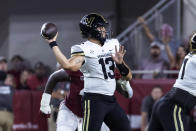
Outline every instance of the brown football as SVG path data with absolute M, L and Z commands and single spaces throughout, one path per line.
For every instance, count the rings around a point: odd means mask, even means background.
M 44 39 L 48 39 L 49 40 L 53 38 L 57 33 L 57 28 L 55 24 L 51 23 L 44 23 L 41 28 L 41 30 L 40 34 Z

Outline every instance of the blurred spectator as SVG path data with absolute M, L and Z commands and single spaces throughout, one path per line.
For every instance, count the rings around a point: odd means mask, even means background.
M 24 58 L 22 56 L 18 55 L 14 55 L 11 59 L 11 64 L 10 62 L 11 66 L 10 64 L 10 70 L 15 70 L 13 71 L 19 72 L 23 70 L 25 66 L 24 67 L 23 61 L 24 63 Z
M 156 38 L 155 37 L 152 33 L 150 29 L 146 23 L 146 22 L 143 17 L 139 17 L 138 20 L 142 25 L 144 29 L 147 36 L 151 42 L 159 40 L 161 43 L 162 44 L 164 45 L 164 43 L 167 43 L 171 49 L 172 53 L 173 51 L 175 55 L 176 54 L 177 48 L 180 46 L 181 42 L 174 39 L 173 36 L 173 31 L 174 33 L 172 26 L 168 24 L 163 24 L 160 28 L 160 39 Z M 166 50 L 162 50 L 161 54 L 162 58 L 163 58 L 168 62 L 169 60 L 167 55 Z
M 13 75 L 8 73 L 5 81 L 5 84 L 12 87 L 16 88 L 16 84 L 15 79 Z
M 34 73 L 35 72 L 31 69 L 26 69 L 22 71 L 20 77 L 20 82 L 18 90 L 19 89 L 28 89 L 26 90 L 30 89 L 27 84 L 27 81 Z
M 21 71 L 25 68 L 24 63 L 23 65 L 24 61 L 24 58 L 19 55 L 16 55 L 11 58 L 10 68 L 11 69 L 7 72 L 13 75 L 15 79 L 16 84 L 16 88 L 19 88 L 20 78 Z
M 144 74 L 141 76 L 139 76 L 140 78 L 145 79 L 163 78 L 167 77 L 165 76 L 167 75 L 162 74 L 162 71 L 168 69 L 168 63 L 160 56 L 161 50 L 162 47 L 158 41 L 155 41 L 151 43 L 150 48 L 151 46 L 150 51 L 150 57 L 146 59 L 142 60 L 141 64 L 139 65 L 139 69 L 142 70 L 152 70 L 156 72 L 153 74 Z
M 52 72 L 50 67 L 47 65 L 45 65 L 46 72 L 46 76 L 49 77 Z
M 13 115 L 12 110 L 13 112 L 12 106 L 13 92 L 13 88 L 10 86 L 4 84 L 6 77 L 6 73 L 2 71 L 0 71 L 0 131 L 12 131 L 13 119 Z
M 169 59 L 170 67 L 171 70 L 178 70 L 180 69 L 182 64 L 184 60 L 185 55 L 187 54 L 186 50 L 185 45 L 181 45 L 179 46 L 175 55 L 175 57 L 171 50 L 169 45 L 166 43 L 165 44 L 165 48 Z M 169 77 L 173 78 L 177 78 L 178 76 L 178 74 L 172 74 L 174 75 L 170 75 Z
M 27 81 L 27 85 L 30 89 L 37 90 L 43 90 L 47 81 L 46 70 L 45 65 L 41 62 L 39 62 L 35 64 L 35 74 L 30 77 Z
M 173 54 L 168 44 L 165 44 L 165 48 L 168 56 L 170 65 L 170 69 L 175 70 L 179 70 L 183 62 L 184 58 L 186 54 L 186 50 L 184 45 L 180 45 L 178 48 L 176 53 L 175 56 Z
M 162 97 L 163 93 L 162 88 L 158 85 L 156 86 L 154 86 L 151 92 L 150 96 L 147 96 L 143 99 L 141 109 L 141 131 L 147 131 L 148 124 L 150 120 L 151 116 L 154 103 Z
M 0 57 L 0 71 L 2 71 L 7 72 L 8 68 L 7 61 L 5 57 L 1 56 Z

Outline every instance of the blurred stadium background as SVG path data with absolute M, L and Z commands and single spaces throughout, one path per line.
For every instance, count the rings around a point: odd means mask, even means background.
M 144 14 L 159 2 L 158 0 L 142 1 L 144 0 L 135 0 L 131 1 L 127 0 L 109 0 L 105 1 L 103 0 L 97 1 L 87 0 L 80 2 L 76 0 L 68 1 L 61 1 L 55 2 L 51 0 L 33 1 L 29 1 L 23 0 L 19 2 L 13 1 L 9 1 L 1 4 L 0 35 L 1 41 L 0 48 L 1 46 L 0 54 L 5 56 L 10 59 L 13 55 L 18 54 L 25 56 L 25 58 L 30 59 L 33 64 L 37 61 L 40 60 L 49 65 L 54 69 L 56 61 L 53 55 L 48 48 L 45 48 L 44 42 L 41 38 L 39 33 L 41 25 L 46 22 L 49 21 L 56 23 L 59 29 L 59 39 L 61 46 L 66 56 L 69 56 L 70 52 L 70 46 L 81 42 L 80 32 L 79 30 L 78 23 L 82 16 L 90 12 L 97 12 L 103 15 L 111 21 L 113 36 L 117 36 L 127 28 L 128 26 L 136 21 L 138 16 L 140 16 Z M 167 16 L 167 17 L 174 25 L 177 23 L 177 19 L 181 14 L 177 13 L 175 6 L 171 15 L 171 17 Z M 28 52 L 30 48 L 33 52 Z M 47 60 L 51 57 L 50 61 Z M 45 53 L 41 52 L 44 50 Z
M 125 59 L 135 74 L 142 73 L 137 71 L 140 61 L 150 55 L 148 50 L 150 49 L 149 43 L 150 43 L 144 32 L 142 25 L 137 20 L 139 16 L 143 16 L 153 33 L 159 38 L 159 31 L 162 24 L 167 23 L 173 27 L 174 34 L 172 38 L 187 43 L 190 34 L 195 31 L 196 23 L 196 0 L 97 0 L 99 1 L 91 0 L 86 0 L 80 1 L 76 0 L 64 1 L 43 0 L 39 1 L 35 0 L 21 0 L 19 1 L 4 1 L 0 6 L 0 56 L 4 56 L 9 62 L 14 55 L 19 55 L 28 60 L 31 65 L 35 65 L 38 61 L 42 62 L 54 71 L 56 67 L 56 60 L 50 48 L 48 48 L 45 41 L 40 36 L 40 29 L 43 23 L 47 22 L 51 22 L 57 25 L 59 32 L 58 41 L 63 52 L 68 58 L 70 55 L 70 48 L 72 45 L 80 43 L 82 40 L 80 34 L 78 23 L 82 16 L 91 12 L 99 13 L 106 17 L 111 24 L 113 37 L 117 37 L 121 43 L 126 47 L 127 53 Z M 14 98 L 15 104 L 14 108 L 15 114 L 15 121 L 14 130 L 17 131 L 39 131 L 44 131 L 48 129 L 41 127 L 47 125 L 46 123 L 36 124 L 34 123 L 39 123 L 37 120 L 36 111 L 31 108 L 35 104 L 37 110 L 39 107 L 39 99 L 41 92 L 17 91 Z M 141 102 L 145 95 L 150 94 L 152 87 L 158 83 L 164 88 L 164 92 L 166 92 L 171 88 L 174 81 L 173 79 L 168 79 L 164 78 L 164 80 L 160 79 L 158 81 L 154 80 L 132 80 L 132 86 L 135 94 L 132 100 L 128 100 L 123 98 L 117 94 L 119 101 L 128 114 L 132 128 L 139 131 L 141 118 L 140 115 Z M 21 116 L 24 118 L 19 118 L 23 112 L 30 112 L 28 118 Z M 24 99 L 25 96 L 28 99 Z

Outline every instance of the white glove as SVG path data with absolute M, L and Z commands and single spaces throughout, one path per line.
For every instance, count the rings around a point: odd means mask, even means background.
M 84 96 L 84 89 L 82 89 L 79 94 L 79 95 Z
M 125 87 L 128 93 L 130 99 L 131 97 L 132 99 L 133 94 L 133 90 L 131 86 L 130 85 L 129 81 L 126 82 L 126 87 Z
M 45 114 L 47 114 L 45 115 L 51 114 L 50 102 L 51 96 L 51 95 L 47 93 L 43 93 L 40 106 L 40 111 Z

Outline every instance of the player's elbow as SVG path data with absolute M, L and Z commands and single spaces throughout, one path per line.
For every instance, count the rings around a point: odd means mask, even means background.
M 61 66 L 64 70 L 68 70 L 69 68 L 69 66 L 65 65 L 61 65 Z
M 68 63 L 61 65 L 64 70 L 72 70 L 72 68 L 71 64 L 66 64 Z

